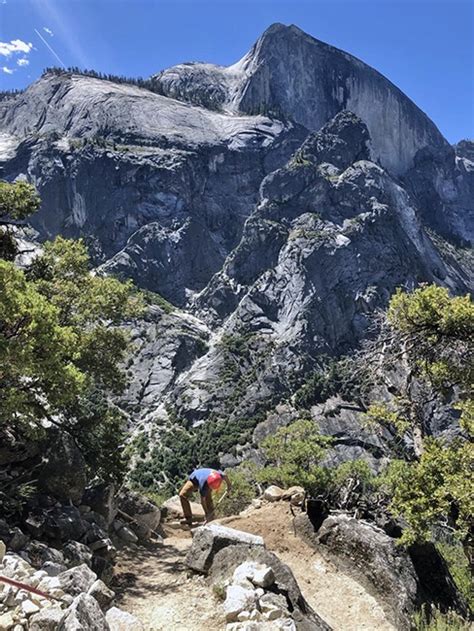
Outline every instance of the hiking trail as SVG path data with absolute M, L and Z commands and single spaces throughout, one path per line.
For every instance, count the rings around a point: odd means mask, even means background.
M 113 588 L 117 594 L 118 606 L 135 615 L 142 621 L 147 631 L 222 631 L 226 625 L 218 599 L 206 577 L 191 573 L 185 563 L 186 553 L 191 544 L 191 532 L 183 530 L 168 529 L 165 521 L 164 528 L 167 536 L 161 544 L 123 548 L 118 555 Z M 322 558 L 320 554 L 295 535 L 292 526 L 292 516 L 288 502 L 276 502 L 247 510 L 239 516 L 224 518 L 216 521 L 227 526 L 263 536 L 267 549 L 276 553 L 282 561 L 291 568 L 306 600 L 319 615 L 336 631 L 395 631 L 395 627 L 388 622 L 380 605 L 358 582 Z

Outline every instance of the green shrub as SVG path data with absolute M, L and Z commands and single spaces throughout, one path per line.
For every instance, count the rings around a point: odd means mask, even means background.
M 452 543 L 442 542 L 438 542 L 436 546 L 446 562 L 457 586 L 459 590 L 466 600 L 469 605 L 470 609 L 474 611 L 474 587 L 468 559 L 467 559 L 462 547 L 457 541 Z
M 315 495 L 327 486 L 330 478 L 329 469 L 321 467 L 320 462 L 326 453 L 326 449 L 332 443 L 330 438 L 319 434 L 317 426 L 313 421 L 302 419 L 280 429 L 273 435 L 263 441 L 262 447 L 268 463 L 257 475 L 258 481 L 286 487 L 294 485 L 300 485 L 311 494 Z
M 249 465 L 243 465 L 235 469 L 230 470 L 226 472 L 232 485 L 232 489 L 217 506 L 217 504 L 226 490 L 223 485 L 215 498 L 216 512 L 218 516 L 225 516 L 237 514 L 249 506 L 251 502 L 256 496 L 256 486 L 253 480 L 255 473 Z
M 159 307 L 167 314 L 174 313 L 177 309 L 174 305 L 167 300 L 158 293 L 144 288 L 141 292 L 143 296 L 146 303 L 150 305 L 155 305 Z
M 414 614 L 413 621 L 413 626 L 416 631 L 468 631 L 472 628 L 470 624 L 453 612 L 448 612 L 444 614 L 436 610 L 428 612 L 422 610 Z

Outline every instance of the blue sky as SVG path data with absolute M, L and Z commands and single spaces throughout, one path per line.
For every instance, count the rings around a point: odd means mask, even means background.
M 379 70 L 414 100 L 434 121 L 451 143 L 474 135 L 474 0 L 0 0 L 0 89 L 23 88 L 37 78 L 44 67 L 52 65 L 79 66 L 127 76 L 147 76 L 175 63 L 198 60 L 226 64 L 233 63 L 245 53 L 265 28 L 274 22 L 293 23 L 317 38 L 350 52 Z

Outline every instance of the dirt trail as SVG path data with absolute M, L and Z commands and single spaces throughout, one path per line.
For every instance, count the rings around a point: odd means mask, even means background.
M 261 509 L 253 511 L 246 516 L 226 520 L 226 525 L 260 535 L 264 538 L 267 548 L 275 552 L 280 559 L 290 567 L 306 600 L 317 613 L 336 631 L 396 631 L 395 627 L 388 622 L 382 609 L 375 599 L 353 578 L 338 570 L 334 564 L 328 562 L 315 550 L 295 535 L 292 525 L 293 518 L 287 501 L 264 505 Z
M 221 631 L 225 626 L 222 616 L 218 611 L 218 602 L 204 577 L 188 574 L 184 559 L 191 542 L 191 533 L 180 532 L 166 538 L 163 545 L 151 545 L 144 547 L 123 548 L 119 553 L 112 587 L 116 591 L 118 598 L 118 606 L 135 615 L 142 621 L 147 631 Z
M 225 628 L 225 623 L 217 600 L 205 578 L 188 574 L 184 561 L 186 552 L 192 542 L 190 532 L 170 531 L 163 545 L 123 549 L 119 554 L 113 588 L 117 592 L 120 606 L 140 618 L 148 631 L 219 631 Z M 295 535 L 292 528 L 292 516 L 287 502 L 279 502 L 250 510 L 242 516 L 221 520 L 225 525 L 263 536 L 267 548 L 275 552 L 292 570 L 306 599 L 316 612 L 332 626 L 335 631 L 395 631 L 395 627 L 388 623 L 382 609 L 358 582 L 340 571 Z

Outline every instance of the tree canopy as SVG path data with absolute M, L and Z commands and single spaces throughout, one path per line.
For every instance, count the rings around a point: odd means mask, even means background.
M 450 296 L 447 289 L 436 286 L 422 286 L 410 294 L 399 291 L 391 299 L 387 315 L 388 321 L 403 349 L 408 368 L 418 380 L 417 388 L 407 389 L 403 399 L 395 399 L 391 409 L 384 405 L 373 406 L 369 412 L 372 417 L 396 427 L 400 434 L 416 430 L 420 421 L 416 398 L 420 383 L 428 385 L 433 397 L 448 394 L 459 401 L 454 405 L 461 413 L 459 421 L 462 432 L 456 439 L 428 436 L 425 427 L 419 427 L 422 447 L 412 462 L 400 461 L 392 463 L 387 478 L 390 482 L 391 504 L 392 510 L 403 517 L 408 523 L 403 535 L 403 541 L 427 540 L 433 538 L 434 529 L 441 524 L 452 528 L 463 542 L 468 556 L 472 555 L 472 545 L 474 505 L 474 436 L 473 431 L 474 404 L 472 393 L 474 370 L 474 306 L 469 296 Z
M 45 243 L 42 252 L 26 270 L 21 270 L 10 260 L 0 259 L 0 407 L 0 428 L 29 439 L 44 437 L 51 423 L 73 436 L 95 472 L 119 475 L 122 465 L 119 447 L 122 440 L 123 416 L 108 398 L 108 394 L 121 392 L 126 382 L 122 365 L 128 346 L 128 334 L 121 325 L 127 320 L 139 316 L 143 309 L 143 299 L 132 283 L 97 275 L 91 269 L 91 263 L 84 243 L 57 237 L 54 241 Z M 29 185 L 0 183 L 0 209 L 9 217 L 25 217 L 37 204 L 37 197 Z

